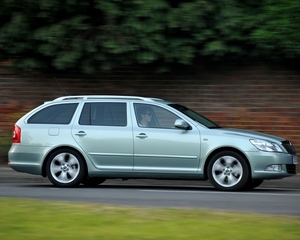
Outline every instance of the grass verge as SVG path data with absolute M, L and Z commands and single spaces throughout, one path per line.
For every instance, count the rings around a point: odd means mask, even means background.
M 223 211 L 213 211 L 193 209 L 157 208 L 143 208 L 121 207 L 106 205 L 81 203 L 55 202 L 37 200 L 6 198 L 0 198 L 0 239 L 65 239 L 125 239 L 170 239 L 174 240 L 179 239 L 294 239 L 300 239 L 300 217 L 276 216 L 227 212 Z

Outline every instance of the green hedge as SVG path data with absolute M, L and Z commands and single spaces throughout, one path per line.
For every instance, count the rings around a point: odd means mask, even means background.
M 8 158 L 8 152 L 11 145 L 11 135 L 8 133 L 1 133 L 0 144 L 0 165 L 7 164 Z

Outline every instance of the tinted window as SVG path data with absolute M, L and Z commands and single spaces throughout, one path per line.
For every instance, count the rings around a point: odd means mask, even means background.
M 127 124 L 126 103 L 110 103 L 104 102 L 106 103 L 86 103 L 83 108 L 79 121 L 80 126 L 81 125 L 89 125 L 110 126 L 126 126 Z
M 59 104 L 46 107 L 36 113 L 28 119 L 28 123 L 43 124 L 69 124 L 77 107 L 78 103 L 73 103 L 69 104 Z
M 181 118 L 179 117 L 173 113 L 163 108 L 156 106 L 155 106 L 148 104 L 134 104 L 136 117 L 137 122 L 140 127 L 159 128 L 174 128 L 174 127 L 175 120 Z
M 168 105 L 176 109 L 190 118 L 209 128 L 220 128 L 222 127 L 212 121 L 199 114 L 192 110 L 187 108 L 187 107 L 177 104 L 170 104 Z
M 159 107 L 153 107 L 153 110 L 154 112 L 160 127 L 163 128 L 174 128 L 174 126 L 176 119 L 180 119 L 181 118 L 171 112 L 163 108 Z

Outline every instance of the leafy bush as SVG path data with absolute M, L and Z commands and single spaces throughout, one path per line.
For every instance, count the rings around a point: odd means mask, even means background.
M 1 133 L 0 144 L 0 165 L 4 165 L 7 164 L 8 158 L 8 153 L 11 143 L 11 135 L 8 133 L 3 132 Z

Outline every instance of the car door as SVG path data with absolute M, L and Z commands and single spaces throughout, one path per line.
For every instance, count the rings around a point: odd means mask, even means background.
M 130 117 L 128 115 L 128 104 L 125 102 L 86 102 L 84 105 L 78 122 L 73 125 L 72 134 L 76 141 L 86 153 L 96 167 L 102 170 L 133 171 L 133 147 L 132 126 Z
M 142 104 L 134 103 L 132 112 L 135 116 L 135 122 L 133 123 L 134 151 L 134 171 L 179 172 L 194 172 L 198 171 L 200 151 L 200 135 L 198 129 L 194 128 L 187 130 L 178 129 L 174 127 L 175 120 L 181 118 L 165 108 L 151 104 Z M 140 123 L 142 114 L 140 109 L 147 107 L 147 113 L 152 115 L 148 128 L 144 126 Z

